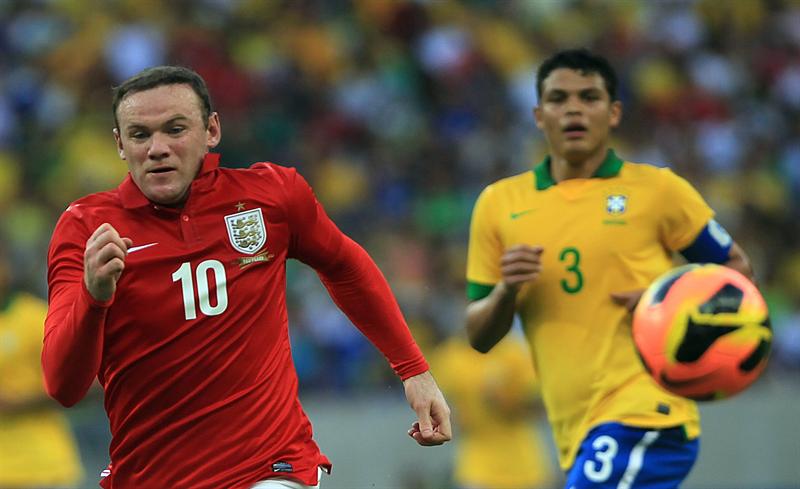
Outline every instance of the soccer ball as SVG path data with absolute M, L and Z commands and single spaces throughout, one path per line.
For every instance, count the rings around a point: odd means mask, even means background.
M 655 280 L 642 297 L 633 313 L 633 337 L 636 348 L 645 367 L 660 386 L 669 391 L 688 398 L 706 401 L 729 397 L 743 390 L 756 380 L 765 368 L 771 345 L 772 333 L 767 307 L 762 296 L 754 284 L 739 272 L 723 266 L 711 264 L 690 264 L 673 269 Z

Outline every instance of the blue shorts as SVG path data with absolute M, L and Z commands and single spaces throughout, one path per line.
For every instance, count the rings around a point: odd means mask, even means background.
M 626 426 L 618 423 L 608 423 L 597 426 L 590 431 L 579 448 L 575 462 L 566 475 L 566 489 L 600 488 L 617 489 L 677 489 L 690 471 L 697 458 L 699 447 L 699 439 L 688 440 L 682 427 L 663 429 L 651 429 Z

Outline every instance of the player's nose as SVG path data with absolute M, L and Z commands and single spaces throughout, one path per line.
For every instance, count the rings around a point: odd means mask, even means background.
M 169 156 L 169 146 L 167 140 L 167 136 L 157 132 L 150 137 L 150 145 L 148 149 L 148 158 L 154 160 L 159 160 Z
M 567 115 L 578 115 L 582 113 L 581 103 L 579 99 L 575 96 L 571 96 L 567 98 L 565 105 L 565 110 Z

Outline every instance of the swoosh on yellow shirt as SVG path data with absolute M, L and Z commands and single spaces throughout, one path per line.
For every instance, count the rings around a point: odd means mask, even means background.
M 530 208 L 532 209 L 528 209 L 517 212 L 512 212 L 510 213 L 510 217 L 513 221 L 514 220 L 525 215 L 530 213 L 534 211 L 536 209 Z

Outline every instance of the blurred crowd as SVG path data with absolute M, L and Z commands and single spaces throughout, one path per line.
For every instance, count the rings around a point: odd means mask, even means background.
M 14 286 L 45 296 L 46 250 L 55 221 L 69 202 L 88 193 L 114 188 L 127 173 L 112 140 L 111 87 L 144 68 L 161 64 L 181 64 L 195 69 L 207 80 L 216 109 L 222 116 L 222 165 L 241 167 L 262 160 L 299 168 L 339 226 L 369 250 L 389 279 L 416 337 L 426 350 L 463 325 L 465 256 L 469 218 L 476 194 L 494 179 L 526 170 L 544 157 L 545 145 L 534 124 L 535 70 L 542 59 L 559 48 L 587 46 L 609 57 L 620 73 L 624 118 L 613 145 L 623 158 L 671 167 L 699 187 L 726 226 L 753 258 L 758 280 L 770 304 L 777 341 L 770 372 L 800 369 L 800 188 L 800 0 L 600 1 L 521 0 L 517 1 L 285 0 L 122 0 L 98 2 L 75 0 L 0 1 L 0 230 L 12 255 Z M 385 389 L 392 374 L 375 351 L 336 309 L 313 274 L 301 265 L 289 267 L 291 334 L 303 389 L 349 391 Z

